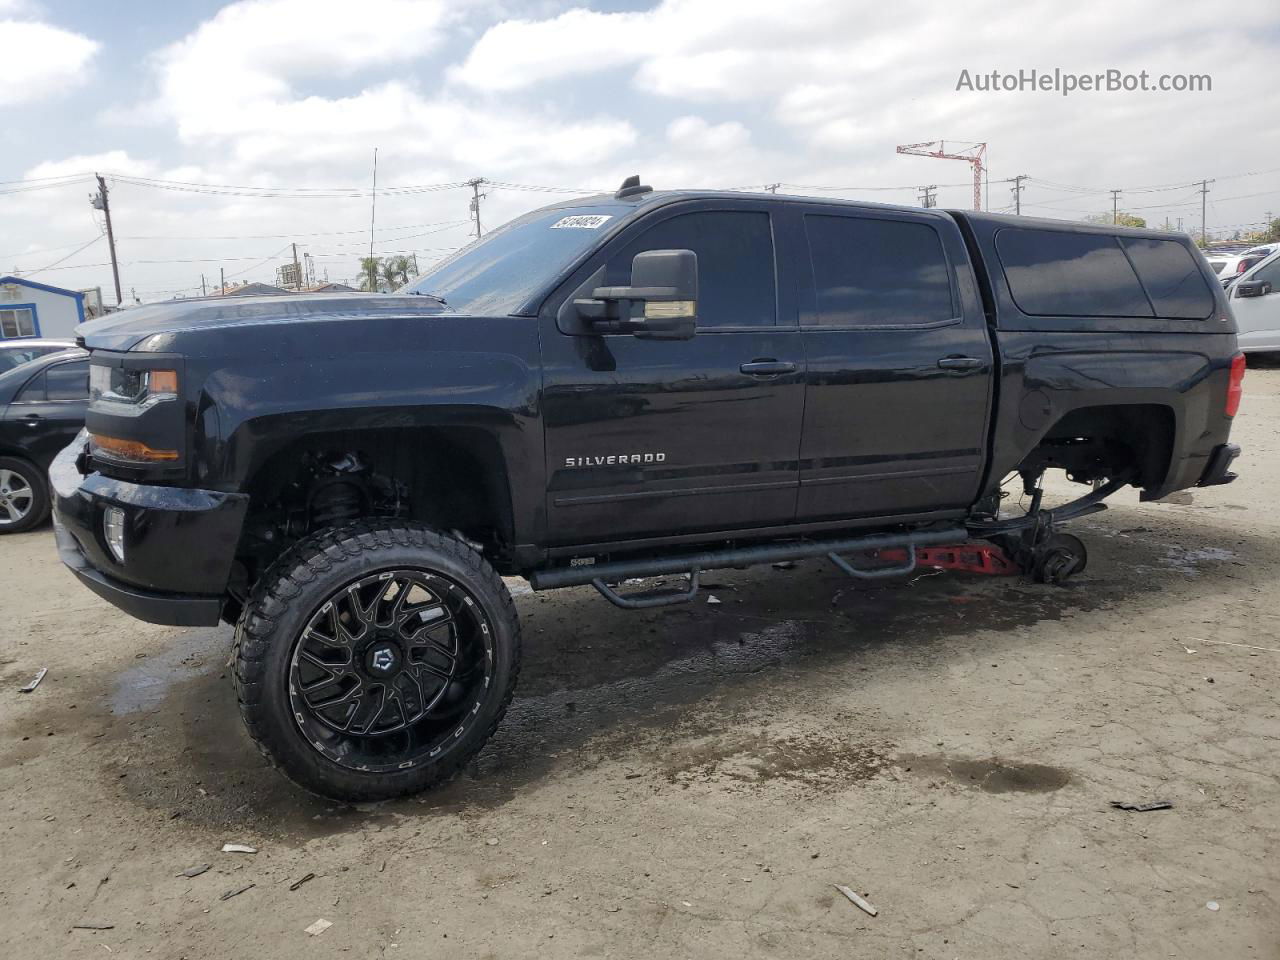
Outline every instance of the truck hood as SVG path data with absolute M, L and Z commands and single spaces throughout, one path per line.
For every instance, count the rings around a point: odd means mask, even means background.
M 190 331 L 304 321 L 357 319 L 378 316 L 438 316 L 447 312 L 445 305 L 433 296 L 355 293 L 193 298 L 133 307 L 78 325 L 76 335 L 89 349 L 163 351 L 175 348 L 175 335 Z

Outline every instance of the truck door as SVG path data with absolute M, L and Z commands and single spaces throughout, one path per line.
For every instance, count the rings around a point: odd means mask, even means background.
M 1280 350 L 1280 256 L 1276 256 L 1254 268 L 1237 281 L 1230 293 L 1230 305 L 1237 324 L 1239 346 L 1245 350 Z M 1238 288 L 1241 282 L 1266 281 L 1270 283 L 1270 292 L 1260 296 L 1240 297 Z
M 770 205 L 767 201 L 699 200 L 658 207 L 615 237 L 550 299 L 541 316 L 548 532 L 551 544 L 594 544 L 789 523 L 794 519 L 798 484 L 797 458 L 804 397 L 804 360 L 790 284 L 778 284 Z M 632 259 L 639 252 L 659 249 L 686 249 L 696 252 L 699 271 L 698 328 L 693 339 L 682 341 L 641 340 L 631 336 L 566 333 L 557 322 L 557 310 L 566 298 L 590 296 L 582 288 L 603 268 L 603 285 L 629 285 Z
M 796 212 L 797 247 L 805 252 L 800 285 L 800 318 L 807 359 L 806 396 L 800 464 L 799 521 L 817 521 L 952 512 L 968 507 L 976 498 L 982 476 L 993 371 L 992 346 L 969 260 L 957 228 L 945 215 L 816 205 Z

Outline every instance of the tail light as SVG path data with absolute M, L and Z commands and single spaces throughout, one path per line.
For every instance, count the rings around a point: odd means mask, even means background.
M 1246 272 L 1251 265 L 1249 261 L 1243 259 L 1238 262 L 1235 273 L 1239 275 Z
M 1234 417 L 1239 409 L 1242 396 L 1242 383 L 1246 368 L 1246 358 L 1244 353 L 1238 353 L 1231 360 L 1229 380 L 1224 412 L 1227 417 Z

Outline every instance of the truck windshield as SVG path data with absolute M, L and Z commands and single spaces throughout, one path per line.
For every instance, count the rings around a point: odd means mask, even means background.
M 442 297 L 451 311 L 493 316 L 509 315 L 520 308 L 538 288 L 593 244 L 631 208 L 617 204 L 585 206 L 536 211 L 509 222 L 435 266 L 408 285 L 400 292 Z

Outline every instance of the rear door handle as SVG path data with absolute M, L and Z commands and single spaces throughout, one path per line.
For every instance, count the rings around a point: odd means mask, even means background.
M 950 356 L 938 360 L 937 363 L 938 368 L 956 370 L 968 370 L 977 368 L 982 366 L 984 362 L 979 358 L 959 356 Z
M 787 361 L 767 360 L 758 360 L 750 362 L 742 363 L 739 370 L 744 374 L 755 376 L 773 376 L 790 373 L 794 373 L 797 369 L 796 363 Z

